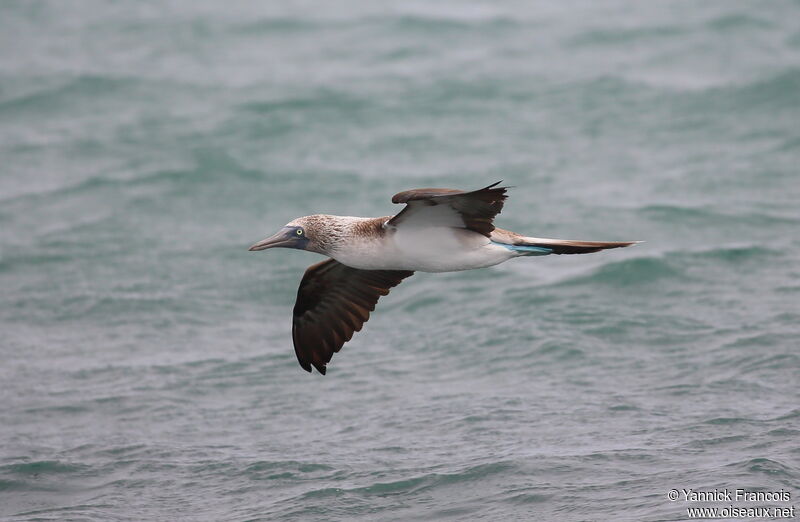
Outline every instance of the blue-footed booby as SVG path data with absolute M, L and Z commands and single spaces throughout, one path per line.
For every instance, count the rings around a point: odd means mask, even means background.
M 508 187 L 500 187 L 498 182 L 478 190 L 468 191 L 434 188 L 408 190 L 394 195 L 391 202 L 407 205 L 394 216 L 370 218 L 326 215 L 304 216 L 291 221 L 275 234 L 251 246 L 250 252 L 278 247 L 308 250 L 330 258 L 307 268 L 300 284 L 293 312 L 292 336 L 297 358 L 302 368 L 312 373 L 312 366 L 324 375 L 331 358 L 367 321 L 379 298 L 415 272 L 450 272 L 493 266 L 516 257 L 558 254 L 580 254 L 633 245 L 636 241 L 616 242 L 582 241 L 529 237 L 495 227 L 493 221 L 503 207 Z

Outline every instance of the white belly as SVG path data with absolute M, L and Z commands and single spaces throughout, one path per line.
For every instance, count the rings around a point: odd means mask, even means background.
M 405 270 L 428 272 L 442 272 L 466 270 L 496 265 L 516 256 L 514 252 L 492 243 L 485 236 L 465 229 L 448 227 L 398 227 L 379 239 L 350 244 L 337 250 L 333 256 L 338 261 L 349 266 L 362 269 Z

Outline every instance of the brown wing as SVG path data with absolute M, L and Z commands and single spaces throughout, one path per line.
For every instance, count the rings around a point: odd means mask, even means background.
M 422 225 L 426 221 L 433 225 L 437 223 L 455 226 L 461 226 L 487 236 L 494 230 L 493 219 L 503 208 L 507 187 L 497 187 L 500 181 L 481 189 L 469 192 L 451 189 L 416 189 L 397 193 L 392 199 L 392 203 L 406 203 L 407 205 L 403 210 L 388 221 L 386 225 L 396 225 L 418 219 Z M 430 207 L 444 206 L 436 209 Z
M 306 271 L 299 287 L 293 314 L 292 335 L 296 354 L 301 367 L 310 373 L 313 367 L 324 375 L 326 371 L 326 364 L 331 360 L 333 353 L 338 352 L 345 342 L 349 341 L 368 319 L 380 296 L 387 295 L 390 289 L 400 283 L 403 279 L 412 275 L 413 271 L 385 270 L 362 270 L 349 267 L 331 259 L 309 266 Z

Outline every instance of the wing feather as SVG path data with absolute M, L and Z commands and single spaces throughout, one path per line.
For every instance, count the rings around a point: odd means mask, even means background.
M 349 267 L 329 258 L 308 268 L 300 284 L 293 313 L 292 335 L 297 359 L 302 368 L 310 372 L 315 368 L 324 375 L 327 364 L 335 353 L 358 331 L 369 318 L 380 296 L 387 295 L 390 289 L 400 283 L 403 279 L 412 275 L 413 271 L 381 270 L 362 270 Z
M 392 226 L 418 219 L 431 225 L 460 226 L 489 237 L 494 229 L 493 219 L 502 210 L 506 195 L 507 187 L 497 187 L 500 181 L 481 189 L 468 192 L 452 189 L 430 188 L 409 190 L 393 195 L 392 203 L 406 203 L 406 207 L 385 224 Z

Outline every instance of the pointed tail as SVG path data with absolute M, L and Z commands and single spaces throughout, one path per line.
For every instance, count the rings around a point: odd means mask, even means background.
M 543 249 L 550 250 L 550 254 L 580 254 L 596 252 L 602 250 L 626 247 L 638 243 L 642 241 L 610 242 L 569 240 L 540 238 L 518 236 L 514 242 L 514 247 L 523 247 L 525 251 L 529 248 L 538 250 Z

